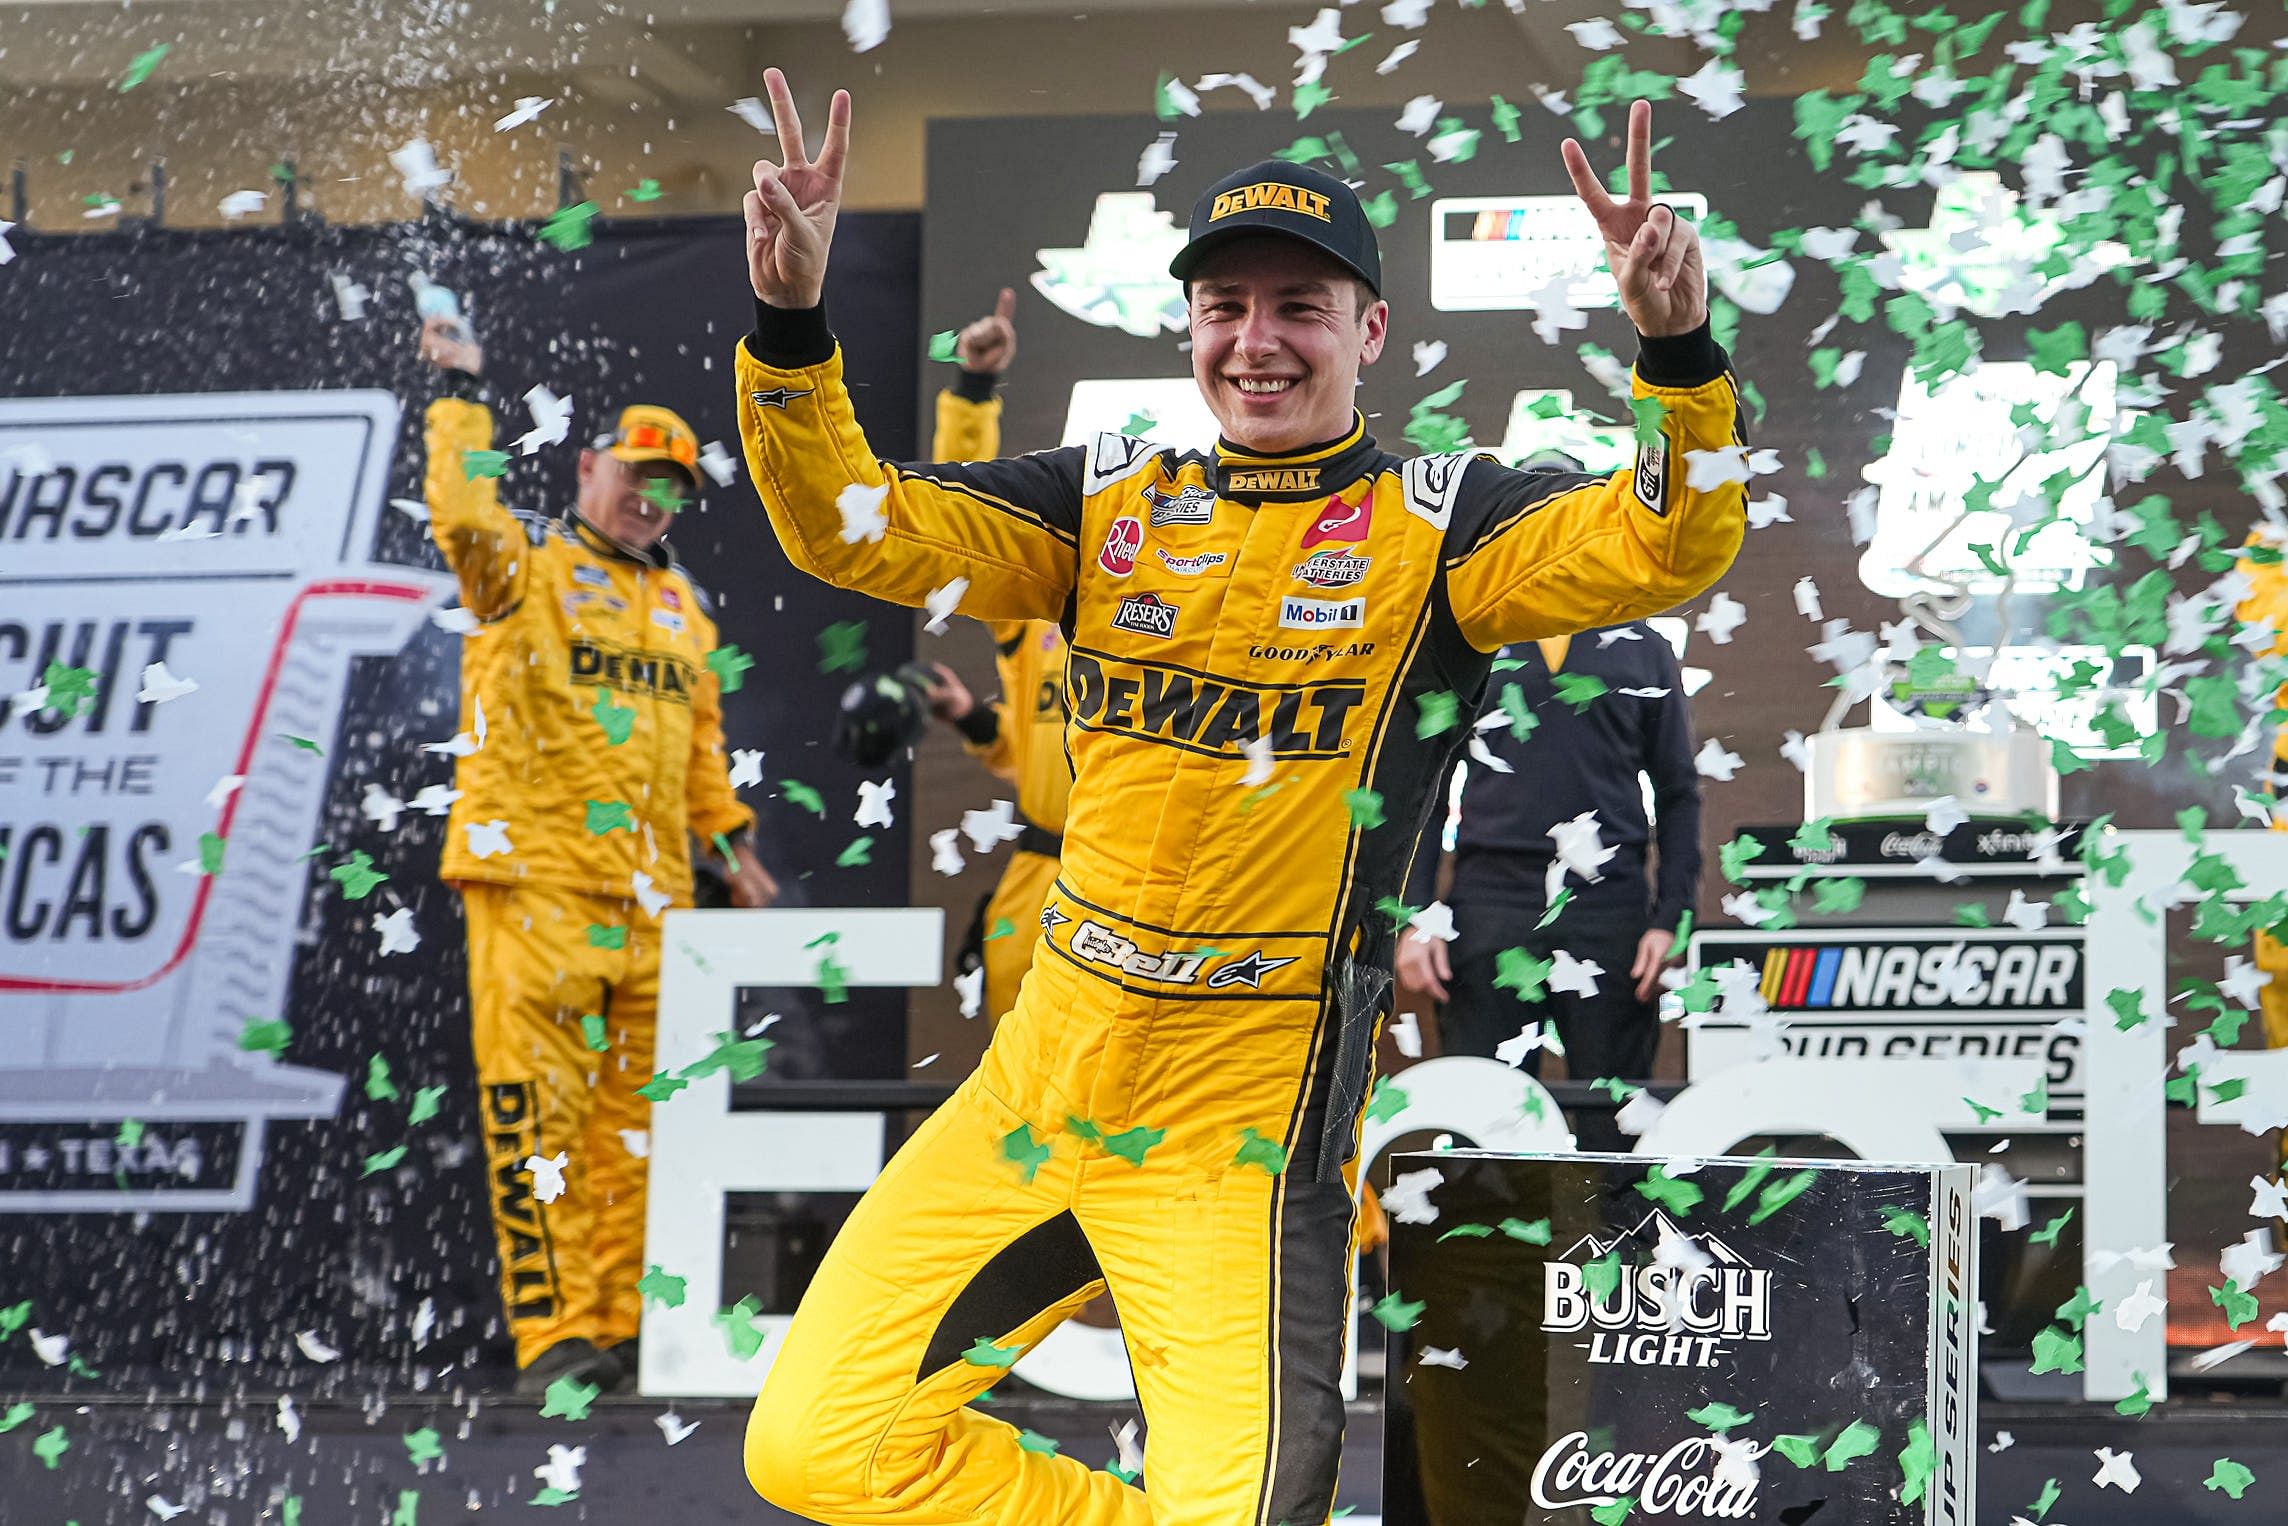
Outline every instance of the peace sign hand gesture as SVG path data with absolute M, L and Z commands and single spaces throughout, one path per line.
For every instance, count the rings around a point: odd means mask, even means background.
M 1577 140 L 1566 138 L 1561 151 L 1577 194 L 1593 216 L 1605 243 L 1608 266 L 1616 278 L 1622 306 L 1640 334 L 1649 337 L 1682 335 L 1699 327 L 1708 317 L 1705 272 L 1697 230 L 1665 206 L 1655 206 L 1651 198 L 1651 106 L 1640 99 L 1631 105 L 1627 141 L 1628 199 L 1617 201 L 1602 187 Z
M 851 104 L 847 91 L 837 91 L 832 99 L 823 150 L 814 162 L 807 155 L 801 126 L 784 73 L 773 67 L 765 71 L 765 83 L 785 163 L 778 165 L 759 159 L 753 166 L 754 189 L 743 197 L 751 287 L 758 299 L 774 307 L 797 309 L 816 306 L 822 298 L 828 253 L 841 199 L 843 168 L 848 145 Z

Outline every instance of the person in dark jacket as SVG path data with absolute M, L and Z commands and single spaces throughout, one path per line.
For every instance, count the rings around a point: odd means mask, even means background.
M 1689 709 L 1677 660 L 1668 642 L 1641 621 L 1504 648 L 1495 666 L 1484 716 L 1466 764 L 1448 903 L 1456 933 L 1451 942 L 1413 930 L 1399 941 L 1401 979 L 1441 1004 L 1438 1028 L 1443 1053 L 1511 1058 L 1497 1049 L 1546 1020 L 1553 1023 L 1573 1079 L 1647 1079 L 1656 1052 L 1658 976 L 1674 955 L 1679 923 L 1696 901 L 1701 864 L 1699 783 Z M 1553 829 L 1591 814 L 1600 846 L 1615 850 L 1592 881 L 1560 866 Z M 1544 999 L 1529 1003 L 1501 976 L 1509 949 L 1549 961 L 1558 949 L 1598 970 L 1553 969 Z M 1413 865 L 1405 901 L 1420 908 L 1435 899 L 1441 825 L 1435 821 Z M 1555 919 L 1546 917 L 1553 889 L 1570 894 Z M 1522 1066 L 1538 1075 L 1538 1048 L 1527 1048 Z

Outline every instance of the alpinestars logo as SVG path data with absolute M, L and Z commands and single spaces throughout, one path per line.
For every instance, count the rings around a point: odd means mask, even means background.
M 1207 984 L 1210 989 L 1219 989 L 1235 985 L 1244 985 L 1251 989 L 1259 989 L 1264 976 L 1295 962 L 1298 956 L 1268 957 L 1259 950 L 1253 950 L 1243 957 L 1227 962 L 1210 975 Z
M 777 408 L 783 411 L 794 400 L 811 395 L 814 389 L 792 389 L 784 386 L 750 393 L 750 401 L 757 407 Z
M 1052 932 L 1056 927 L 1070 922 L 1072 918 L 1065 914 L 1053 903 L 1044 905 L 1040 915 L 1040 924 L 1043 932 Z
M 1215 503 L 1215 494 L 1203 486 L 1191 485 L 1182 488 L 1172 496 L 1152 487 L 1145 487 L 1143 496 L 1150 507 L 1149 519 L 1152 526 L 1158 528 L 1176 525 L 1206 525 L 1211 522 Z
M 1712 1367 L 1734 1341 L 1771 1339 L 1771 1272 L 1755 1267 L 1712 1235 L 1685 1235 L 1658 1210 L 1610 1241 L 1587 1235 L 1559 1259 L 1544 1263 L 1544 1332 L 1590 1335 L 1588 1342 L 1578 1342 L 1592 1363 L 1648 1367 Z M 1585 1267 L 1619 1250 L 1631 1253 L 1649 1237 L 1698 1248 L 1702 1255 L 1668 1263 L 1621 1264 L 1617 1281 L 1609 1289 L 1592 1290 Z

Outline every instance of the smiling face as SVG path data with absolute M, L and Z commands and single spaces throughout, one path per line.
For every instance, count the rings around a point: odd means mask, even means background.
M 1387 331 L 1388 307 L 1338 261 L 1295 238 L 1265 235 L 1236 240 L 1203 261 L 1189 287 L 1189 320 L 1195 381 L 1227 440 L 1255 454 L 1286 453 L 1338 437 L 1349 430 L 1359 369 L 1379 357 Z
M 578 513 L 590 525 L 626 550 L 646 551 L 664 536 L 674 515 L 671 505 L 692 500 L 692 484 L 687 473 L 670 461 L 624 462 L 606 452 L 590 449 L 582 451 L 579 462 Z

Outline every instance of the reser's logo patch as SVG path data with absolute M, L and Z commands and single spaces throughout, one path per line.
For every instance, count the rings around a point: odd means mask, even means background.
M 1279 623 L 1282 628 L 1316 629 L 1357 628 L 1364 623 L 1364 596 L 1333 600 L 1317 599 L 1301 596 L 1287 596 L 1282 599 Z
M 1366 700 L 1364 682 L 1336 680 L 1316 684 L 1258 685 L 1154 663 L 1117 659 L 1075 648 L 1065 670 L 1071 722 L 1085 730 L 1121 734 L 1164 745 L 1236 759 L 1244 756 L 1246 744 L 1264 736 L 1276 758 L 1321 759 L 1342 756 L 1348 749 L 1342 732 L 1349 718 Z
M 1111 575 L 1125 577 L 1132 573 L 1142 545 L 1143 535 L 1143 522 L 1134 516 L 1121 516 L 1112 522 L 1098 558 L 1100 567 Z
M 1234 469 L 1226 472 L 1225 483 L 1227 492 L 1255 494 L 1313 491 L 1320 485 L 1318 471 L 1314 469 L 1291 468 Z
M 1172 495 L 1152 487 L 1145 487 L 1143 495 L 1150 508 L 1149 516 L 1151 525 L 1156 528 L 1177 525 L 1205 525 L 1211 522 L 1215 501 L 1215 493 L 1204 487 L 1190 484 Z
M 1178 606 L 1151 592 L 1122 599 L 1111 623 L 1114 628 L 1161 639 L 1172 635 L 1179 610 Z
M 1315 551 L 1292 569 L 1294 579 L 1322 588 L 1339 588 L 1355 586 L 1368 574 L 1373 558 L 1348 553 L 1332 546 Z
M 1291 212 L 1323 222 L 1331 222 L 1330 199 L 1327 194 L 1280 182 L 1262 182 L 1219 194 L 1211 206 L 1208 221 L 1212 223 L 1240 213 L 1261 210 L 1274 210 Z

